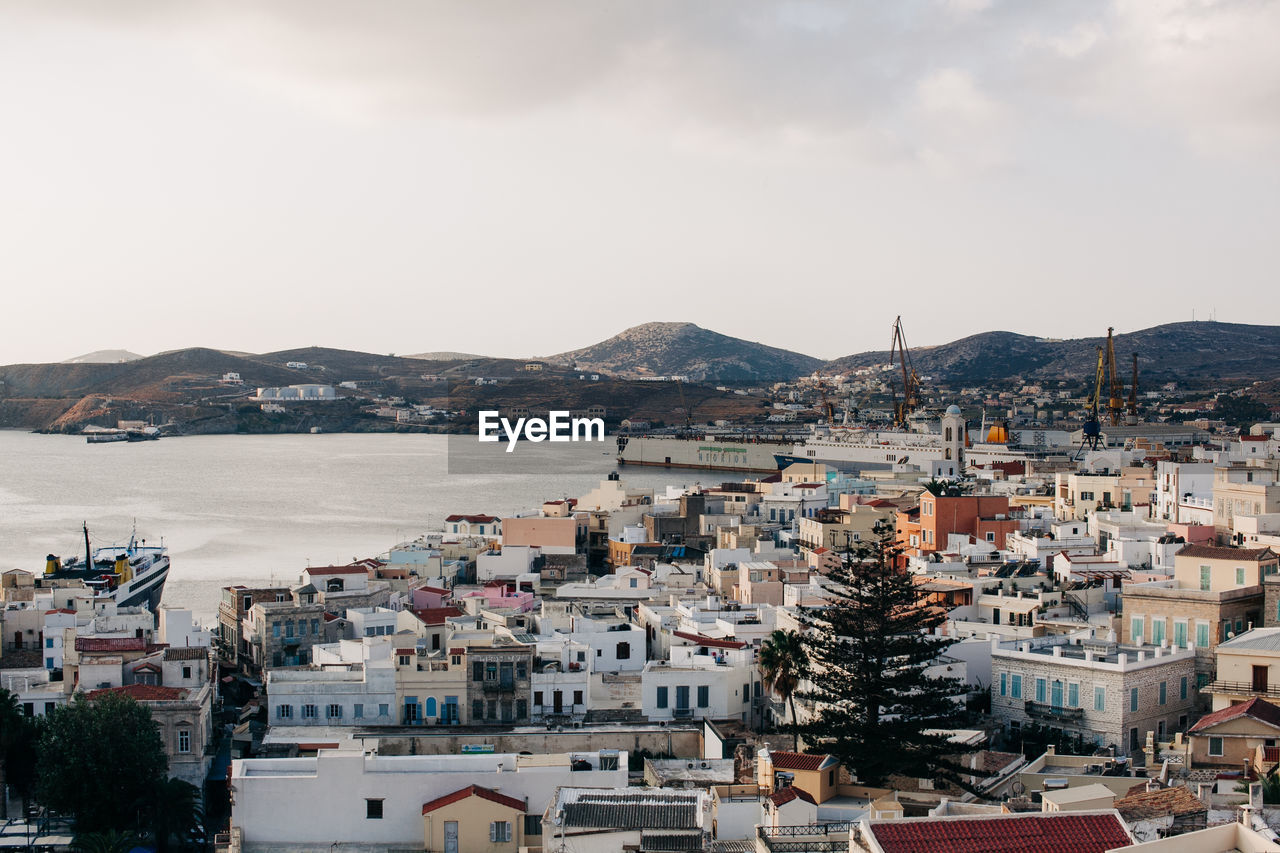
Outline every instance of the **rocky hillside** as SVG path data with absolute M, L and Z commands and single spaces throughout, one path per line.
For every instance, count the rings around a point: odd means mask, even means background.
M 1280 378 L 1280 327 L 1210 322 L 1182 322 L 1115 335 L 1115 350 L 1122 378 L 1128 382 L 1134 352 L 1139 353 L 1140 385 L 1173 381 L 1196 383 L 1224 382 L 1237 383 Z M 920 374 L 933 376 L 935 381 L 961 385 L 976 385 L 1024 380 L 1093 381 L 1097 347 L 1105 343 L 1105 337 L 1059 340 L 1042 339 L 1001 331 L 970 336 L 944 345 L 912 349 L 912 362 Z M 825 364 L 823 371 L 838 372 L 885 364 L 890 356 L 887 351 L 857 353 Z
M 728 336 L 702 328 L 692 323 L 656 322 L 632 327 L 609 339 L 591 346 L 548 357 L 552 362 L 624 376 L 667 375 L 683 375 L 694 381 L 752 381 L 789 379 L 809 373 L 822 364 L 821 359 Z

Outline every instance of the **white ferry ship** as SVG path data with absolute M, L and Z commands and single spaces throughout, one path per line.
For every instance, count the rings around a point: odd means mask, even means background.
M 80 581 L 99 598 L 110 599 L 122 607 L 144 605 L 154 613 L 160 602 L 170 566 L 170 560 L 164 545 L 148 545 L 145 540 L 138 540 L 135 531 L 126 544 L 91 548 L 87 524 L 84 528 L 85 557 L 71 557 L 64 562 L 56 554 L 47 555 L 45 572 L 40 580 L 40 584 L 57 585 L 61 581 Z

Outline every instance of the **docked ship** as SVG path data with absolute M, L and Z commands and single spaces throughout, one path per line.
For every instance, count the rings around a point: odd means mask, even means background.
M 822 424 L 813 426 L 806 435 L 798 437 L 767 437 L 717 436 L 713 434 L 677 435 L 619 436 L 617 464 L 709 469 L 745 472 L 773 472 L 797 462 L 821 463 L 844 470 L 881 469 L 907 464 L 941 476 L 960 476 L 965 466 L 1024 460 L 1043 454 L 1049 448 L 1029 448 L 1010 443 L 1006 434 L 1002 440 L 988 432 L 972 443 L 959 407 L 953 405 L 938 419 L 914 418 L 909 429 L 893 428 L 880 429 L 867 425 Z
M 84 433 L 87 443 L 99 443 L 134 442 L 160 439 L 160 430 L 155 427 L 145 427 L 143 428 L 115 429 L 109 428 L 85 429 Z
M 122 607 L 144 605 L 154 613 L 160 602 L 170 566 L 170 560 L 164 545 L 148 545 L 145 539 L 138 541 L 135 530 L 126 544 L 91 548 L 87 525 L 83 528 L 85 557 L 71 557 L 64 562 L 56 555 L 48 554 L 41 584 L 55 586 L 62 582 L 80 581 L 99 599 L 109 599 Z

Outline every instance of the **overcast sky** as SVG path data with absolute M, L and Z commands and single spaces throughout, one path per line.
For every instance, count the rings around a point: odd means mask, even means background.
M 0 3 L 0 362 L 58 360 L 105 347 L 148 353 L 193 345 L 260 351 L 315 344 L 380 352 L 457 350 L 507 356 L 546 354 L 589 344 L 642 321 L 678 320 L 827 358 L 887 345 L 893 316 L 902 314 L 910 343 L 923 346 L 994 328 L 1069 338 L 1195 318 L 1280 323 L 1280 4 L 1263 0 L 1063 0 L 886 0 L 877 3 L 642 0 L 635 2 L 47 2 Z

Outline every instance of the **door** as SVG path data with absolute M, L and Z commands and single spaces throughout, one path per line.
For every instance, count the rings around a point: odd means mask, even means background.
M 563 709 L 563 693 L 559 690 L 553 691 L 553 711 L 556 715 L 562 713 Z
M 1050 695 L 1051 701 L 1051 706 L 1055 709 L 1060 709 L 1063 705 L 1063 684 L 1059 679 L 1052 682 Z
M 446 821 L 444 825 L 444 853 L 459 853 L 458 840 L 458 821 Z
M 1254 693 L 1266 693 L 1268 688 L 1268 667 L 1264 665 L 1252 665 L 1252 688 Z

